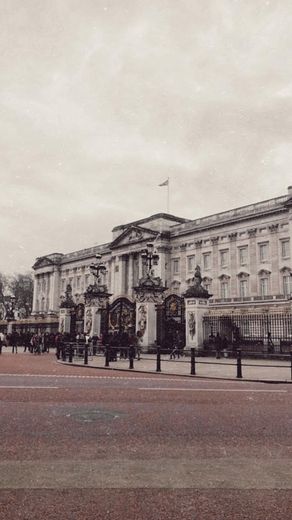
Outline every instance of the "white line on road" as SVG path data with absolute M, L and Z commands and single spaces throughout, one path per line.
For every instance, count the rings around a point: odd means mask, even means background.
M 268 393 L 287 393 L 287 390 L 271 390 L 251 389 L 235 389 L 230 388 L 226 389 L 220 388 L 176 388 L 170 387 L 168 388 L 156 387 L 151 388 L 147 387 L 140 387 L 139 390 L 154 391 L 189 391 L 212 392 L 250 392 L 255 393 L 253 392 Z
M 0 377 L 29 377 L 48 378 L 52 378 L 56 379 L 60 378 L 65 379 L 84 379 L 107 380 L 141 380 L 149 380 L 158 382 L 159 381 L 167 381 L 179 383 L 185 382 L 190 383 L 201 383 L 224 384 L 231 384 L 235 381 L 227 380 L 221 380 L 213 381 L 207 377 L 205 379 L 201 378 L 199 379 L 183 378 L 183 374 L 178 381 L 178 377 L 174 378 L 164 377 L 159 377 L 158 375 L 154 377 L 143 376 L 143 374 L 140 376 L 133 376 L 129 377 L 125 376 L 101 376 L 79 375 L 52 374 L 33 374 L 5 373 L 0 373 Z M 250 385 L 250 382 L 240 381 L 239 384 L 245 383 Z
M 5 385 L 1 386 L 0 385 L 0 389 L 57 389 L 60 387 L 54 386 L 24 386 L 16 385 L 18 386 L 10 385 Z

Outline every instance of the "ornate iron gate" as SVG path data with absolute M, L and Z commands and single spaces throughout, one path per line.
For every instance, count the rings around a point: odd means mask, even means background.
M 120 333 L 124 331 L 127 332 L 135 332 L 136 316 L 136 304 L 132 302 L 126 298 L 119 298 L 112 303 L 108 308 L 108 332 L 111 333 L 116 332 Z
M 170 294 L 161 305 L 157 306 L 157 342 L 162 348 L 171 349 L 175 345 L 182 348 L 185 346 L 185 303 L 184 298 L 174 294 Z

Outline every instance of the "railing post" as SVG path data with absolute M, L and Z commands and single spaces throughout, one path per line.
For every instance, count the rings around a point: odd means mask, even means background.
M 105 347 L 105 367 L 109 367 L 110 366 L 109 361 L 110 357 L 109 354 L 110 354 L 109 350 L 109 346 L 107 344 Z
M 73 347 L 71 343 L 69 345 L 69 362 L 72 363 L 73 361 Z
M 156 372 L 161 372 L 161 360 L 160 347 L 157 347 L 157 353 L 156 368 Z
M 191 348 L 191 375 L 195 375 L 196 374 L 195 361 L 195 348 Z
M 237 351 L 237 378 L 242 378 L 242 368 L 241 355 L 241 351 L 239 348 Z
M 292 351 L 290 351 L 290 361 L 291 375 L 291 381 L 292 379 Z
M 88 344 L 85 344 L 84 349 L 84 364 L 87 365 L 88 363 Z
M 134 351 L 133 347 L 130 346 L 129 351 L 129 369 L 134 369 Z

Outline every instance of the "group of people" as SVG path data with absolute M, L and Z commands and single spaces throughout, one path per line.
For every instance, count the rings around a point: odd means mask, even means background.
M 228 341 L 226 335 L 221 336 L 219 332 L 218 331 L 215 337 L 212 333 L 209 337 L 209 344 L 214 344 L 214 346 L 216 353 L 216 359 L 220 359 L 223 352 L 223 355 L 227 355 L 228 347 L 229 346 Z
M 43 333 L 38 333 L 26 332 L 20 333 L 16 331 L 11 332 L 6 334 L 0 331 L 0 355 L 2 352 L 3 347 L 12 347 L 12 353 L 17 354 L 19 347 L 23 347 L 23 352 L 29 352 L 33 354 L 39 354 L 49 352 L 50 348 L 54 348 L 56 345 L 56 340 L 57 334 L 45 332 Z
M 125 330 L 120 333 L 116 331 L 107 335 L 102 338 L 102 344 L 108 348 L 110 361 L 115 361 L 119 358 L 120 359 L 126 359 L 131 357 L 140 360 L 141 356 L 142 344 L 142 339 L 140 334 L 132 331 L 128 332 Z

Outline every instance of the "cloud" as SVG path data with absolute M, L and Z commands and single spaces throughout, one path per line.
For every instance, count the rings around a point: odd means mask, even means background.
M 291 6 L 289 1 L 276 2 L 215 0 L 211 2 L 186 0 L 177 3 L 164 0 L 82 1 L 53 0 L 49 2 L 11 0 L 0 5 L 1 84 L 0 89 L 0 133 L 1 157 L 0 170 L 2 223 L 0 237 L 5 253 L 1 256 L 0 271 L 28 269 L 36 256 L 54 251 L 66 252 L 110 240 L 112 227 L 166 209 L 165 192 L 156 186 L 167 176 L 171 176 L 171 210 L 174 214 L 193 218 L 283 194 L 291 183 L 290 167 L 291 163 L 290 142 L 292 114 L 291 93 Z

